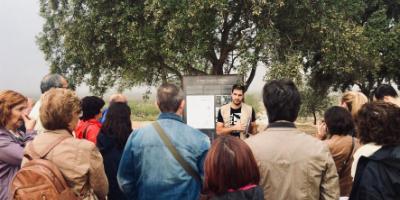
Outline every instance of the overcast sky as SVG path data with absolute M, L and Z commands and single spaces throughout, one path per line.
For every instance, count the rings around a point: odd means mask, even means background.
M 49 68 L 49 64 L 44 60 L 44 56 L 37 46 L 35 37 L 42 29 L 43 20 L 39 15 L 39 0 L 0 0 L 0 85 L 0 90 L 11 89 L 22 93 L 27 96 L 37 98 L 40 94 L 39 84 L 42 77 L 48 73 Z M 249 90 L 253 93 L 260 93 L 263 85 L 262 79 L 265 72 L 264 68 L 258 68 L 256 76 Z M 80 96 L 89 94 L 86 86 L 82 86 L 77 89 Z M 138 91 L 143 92 L 145 88 L 135 88 L 134 91 Z M 125 92 L 132 97 L 132 91 Z

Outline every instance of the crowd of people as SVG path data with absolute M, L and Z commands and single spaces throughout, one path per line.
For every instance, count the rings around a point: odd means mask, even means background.
M 348 199 L 355 200 L 400 199 L 400 110 L 397 92 L 392 86 L 383 84 L 377 87 L 370 101 L 363 93 L 352 91 L 344 93 L 339 104 L 326 110 L 314 136 L 300 131 L 295 124 L 301 105 L 300 94 L 295 84 L 288 80 L 272 80 L 265 84 L 262 90 L 263 101 L 268 117 L 268 125 L 265 130 L 257 133 L 254 108 L 244 103 L 244 88 L 238 84 L 232 87 L 232 101 L 219 110 L 216 125 L 217 137 L 213 141 L 204 133 L 184 123 L 182 118 L 185 108 L 185 95 L 179 87 L 170 83 L 165 83 L 158 87 L 156 103 L 161 113 L 156 121 L 137 129 L 132 129 L 131 110 L 126 97 L 120 94 L 112 95 L 106 109 L 104 100 L 95 96 L 88 96 L 81 99 L 68 87 L 67 79 L 57 74 L 48 74 L 41 82 L 42 97 L 33 106 L 32 101 L 20 93 L 10 90 L 0 91 L 0 200 L 17 199 L 145 199 L 257 200 L 266 199 L 280 200 L 301 199 L 313 200 L 324 199 L 329 200 Z

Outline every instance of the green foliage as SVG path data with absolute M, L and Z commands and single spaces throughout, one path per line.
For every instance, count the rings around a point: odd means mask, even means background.
M 182 75 L 219 75 L 237 73 L 243 75 L 247 86 L 252 82 L 258 64 L 262 63 L 268 67 L 267 79 L 289 77 L 300 85 L 310 87 L 319 94 L 326 94 L 330 90 L 345 90 L 355 85 L 359 86 L 367 96 L 375 86 L 384 82 L 394 82 L 400 85 L 400 29 L 399 25 L 400 1 L 370 0 L 335 1 L 321 0 L 300 1 L 292 0 L 203 0 L 199 1 L 123 0 L 119 1 L 99 0 L 41 0 L 40 12 L 46 21 L 38 38 L 38 43 L 51 65 L 51 70 L 66 75 L 72 85 L 78 85 L 85 81 L 95 93 L 103 94 L 109 87 L 116 86 L 122 89 L 142 84 L 153 85 L 167 81 L 182 82 Z
M 128 104 L 129 105 L 131 109 L 132 117 L 131 117 L 133 121 L 155 121 L 160 113 L 160 112 L 154 103 L 153 103 L 149 101 L 129 101 Z
M 257 113 L 258 113 L 262 111 L 263 110 L 262 101 L 260 97 L 256 94 L 248 93 L 246 93 L 245 98 L 245 103 L 253 107 L 253 108 L 256 114 Z
M 271 20 L 282 1 L 222 0 L 178 1 L 143 0 L 136 1 L 126 0 L 117 1 L 101 0 L 72 0 L 68 1 L 54 0 L 41 0 L 41 14 L 45 20 L 43 30 L 38 37 L 38 43 L 46 58 L 51 64 L 51 71 L 61 73 L 68 77 L 69 81 L 74 84 L 85 82 L 90 86 L 92 91 L 102 94 L 111 86 L 126 88 L 141 84 L 154 85 L 161 81 L 181 81 L 183 75 L 204 75 L 208 74 L 217 75 L 239 73 L 246 77 L 246 85 L 250 84 L 254 77 L 257 65 L 260 60 L 267 60 L 270 49 L 268 43 L 272 41 Z
M 293 1 L 287 0 L 274 21 L 276 25 L 279 40 L 277 41 L 278 51 L 276 62 L 270 65 L 271 71 L 275 71 L 283 65 L 291 65 L 293 59 L 297 60 L 304 68 L 301 73 L 308 76 L 309 85 L 315 90 L 322 94 L 330 88 L 344 90 L 349 89 L 356 84 L 367 96 L 378 83 L 393 81 L 399 83 L 399 72 L 400 40 L 399 28 L 400 2 L 379 0 L 367 1 L 363 0 L 347 1 Z M 283 69 L 283 74 L 291 72 L 287 69 Z
M 305 87 L 300 90 L 300 91 L 302 102 L 299 114 L 300 117 L 308 117 L 312 114 L 314 126 L 315 124 L 316 126 L 317 119 L 317 115 L 321 116 L 329 107 L 333 106 L 334 102 L 334 99 L 325 93 L 322 93 L 322 94 L 310 87 Z

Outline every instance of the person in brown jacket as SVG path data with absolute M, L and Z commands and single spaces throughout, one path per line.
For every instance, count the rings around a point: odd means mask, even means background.
M 79 119 L 79 115 L 81 111 L 79 99 L 74 92 L 70 90 L 57 88 L 50 90 L 43 95 L 41 99 L 42 104 L 40 110 L 40 118 L 43 126 L 46 130 L 35 138 L 31 144 L 36 152 L 41 152 L 50 144 L 62 137 L 68 137 L 51 150 L 44 158 L 51 161 L 58 167 L 65 179 L 69 187 L 73 190 L 75 194 L 83 199 L 105 199 L 108 192 L 108 181 L 104 169 L 102 157 L 95 145 L 91 141 L 77 139 L 73 137 L 72 132 L 76 126 Z M 22 167 L 28 161 L 25 157 L 22 162 Z M 27 149 L 24 150 L 29 154 Z
M 294 122 L 297 118 L 300 107 L 300 95 L 296 87 L 292 81 L 282 80 L 273 80 L 265 85 L 263 89 L 263 101 L 268 114 L 269 124 L 266 130 L 246 140 L 245 140 L 252 150 L 259 167 L 261 176 L 260 184 L 263 188 L 264 192 L 264 198 L 268 200 L 335 200 L 339 199 L 339 182 L 335 164 L 327 146 L 321 141 L 296 129 Z
M 333 106 L 326 111 L 324 115 L 324 120 L 318 127 L 318 132 L 315 136 L 320 139 L 327 138 L 327 139 L 323 141 L 327 144 L 335 162 L 335 163 L 339 177 L 340 193 L 341 196 L 349 196 L 351 191 L 353 182 L 351 175 L 351 168 L 353 160 L 353 154 L 360 146 L 359 140 L 353 136 L 355 130 L 355 126 L 350 112 L 346 109 L 342 107 L 338 106 Z

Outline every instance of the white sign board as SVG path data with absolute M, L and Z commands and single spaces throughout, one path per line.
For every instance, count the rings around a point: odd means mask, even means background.
M 215 127 L 214 114 L 214 96 L 212 95 L 191 95 L 186 97 L 186 113 L 187 123 L 188 125 L 198 129 L 214 129 Z

